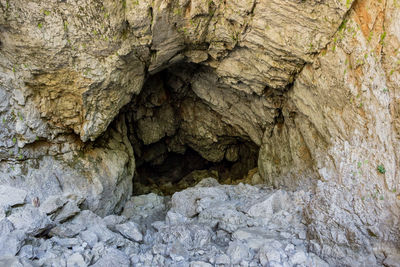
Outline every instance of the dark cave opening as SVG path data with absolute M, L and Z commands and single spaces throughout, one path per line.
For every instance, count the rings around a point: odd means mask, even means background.
M 202 67 L 192 64 L 179 64 L 168 68 L 148 78 L 140 94 L 134 97 L 130 104 L 125 108 L 128 130 L 128 137 L 134 149 L 136 168 L 134 178 L 134 195 L 145 194 L 151 192 L 168 195 L 194 185 L 204 178 L 209 177 L 217 178 L 220 183 L 230 184 L 242 181 L 256 168 L 259 148 L 246 136 L 241 135 L 204 101 L 195 94 L 191 88 L 191 80 L 197 71 L 202 71 Z
M 225 159 L 219 162 L 212 162 L 205 159 L 198 153 L 191 148 L 189 146 L 184 153 L 166 152 L 162 157 L 162 162 L 148 162 L 140 160 L 137 164 L 136 174 L 134 180 L 134 194 L 142 194 L 154 191 L 169 195 L 196 184 L 202 179 L 208 177 L 212 177 L 225 184 L 231 184 L 243 179 L 248 174 L 249 170 L 256 168 L 257 164 L 257 157 L 250 156 L 236 160 L 235 162 L 231 162 Z M 256 147 L 252 147 L 252 144 L 242 143 L 243 150 L 247 150 L 251 147 L 253 154 L 256 150 Z M 243 154 L 250 154 L 250 151 L 247 151 Z

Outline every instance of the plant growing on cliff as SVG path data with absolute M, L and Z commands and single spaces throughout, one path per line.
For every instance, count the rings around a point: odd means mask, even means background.
M 385 30 L 381 35 L 380 38 L 380 42 L 378 42 L 382 45 L 384 45 L 384 40 L 386 36 L 386 35 L 387 34 Z
M 385 169 L 384 165 L 380 164 L 382 165 L 378 165 L 377 167 L 377 171 L 382 174 L 385 174 L 386 173 L 386 169 Z

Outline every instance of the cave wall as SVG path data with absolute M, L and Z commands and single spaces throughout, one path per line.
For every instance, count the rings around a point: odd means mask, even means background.
M 313 175 L 319 182 L 315 185 L 316 195 L 308 209 L 310 238 L 317 243 L 331 244 L 331 246 L 314 246 L 315 250 L 327 257 L 343 257 L 348 249 L 356 247 L 362 255 L 372 248 L 368 245 L 371 239 L 398 243 L 399 195 L 399 172 L 397 116 L 399 76 L 399 6 L 397 2 L 356 1 L 347 15 L 329 45 L 318 54 L 312 64 L 307 64 L 299 74 L 287 96 L 288 101 L 284 105 L 283 112 L 285 119 L 284 124 L 275 126 L 272 137 L 264 136 L 259 159 L 259 170 L 263 177 L 276 186 L 288 185 L 297 186 Z M 387 246 L 387 243 L 381 243 L 381 248 Z M 365 262 L 360 257 L 359 262 Z
M 231 129 L 233 135 L 248 139 L 260 147 L 258 167 L 263 182 L 278 187 L 313 189 L 316 195 L 309 208 L 310 238 L 336 243 L 346 236 L 344 247 L 370 240 L 381 240 L 398 243 L 399 195 L 399 150 L 400 26 L 399 4 L 396 0 L 312 1 L 202 1 L 198 0 L 150 1 L 104 1 L 88 0 L 46 1 L 0 0 L 0 151 L 1 183 L 33 188 L 31 196 L 43 196 L 77 190 L 87 197 L 86 205 L 101 215 L 119 210 L 132 190 L 132 178 L 135 167 L 133 148 L 127 136 L 126 120 L 120 110 L 142 91 L 144 82 L 151 76 L 182 63 L 194 63 L 201 67 L 190 77 L 191 89 L 207 111 L 217 115 L 224 130 Z M 188 129 L 198 130 L 200 121 L 195 119 L 188 124 Z M 318 253 L 345 253 L 341 250 L 328 249 Z M 325 227 L 333 219 L 337 227 L 332 230 Z M 209 131 L 211 140 L 222 133 Z M 343 222 L 342 215 L 347 212 L 350 219 Z M 211 148 L 219 142 L 211 141 Z

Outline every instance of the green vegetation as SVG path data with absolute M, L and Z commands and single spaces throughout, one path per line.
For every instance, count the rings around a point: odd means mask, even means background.
M 40 21 L 38 24 L 39 25 L 37 25 L 39 29 L 42 29 L 43 25 Z
M 378 165 L 377 167 L 377 171 L 382 174 L 385 174 L 386 173 L 386 169 L 385 169 L 384 165 L 380 164 L 382 165 Z
M 369 34 L 368 38 L 367 39 L 368 42 L 371 41 L 371 40 L 373 36 L 373 32 L 371 31 Z
M 385 30 L 381 35 L 380 38 L 380 42 L 378 42 L 382 45 L 384 45 L 384 40 L 386 36 L 386 35 L 387 34 Z

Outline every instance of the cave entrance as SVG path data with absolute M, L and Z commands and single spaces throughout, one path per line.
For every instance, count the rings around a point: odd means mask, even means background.
M 175 65 L 151 76 L 147 80 L 140 94 L 134 97 L 125 110 L 128 128 L 128 136 L 135 152 L 136 169 L 134 180 L 134 194 L 137 195 L 152 192 L 168 195 L 194 185 L 202 179 L 208 177 L 214 177 L 221 183 L 230 184 L 242 181 L 256 168 L 259 148 L 247 137 L 241 135 L 204 101 L 195 94 L 191 88 L 191 80 L 197 72 L 202 71 L 202 66 L 186 63 Z

